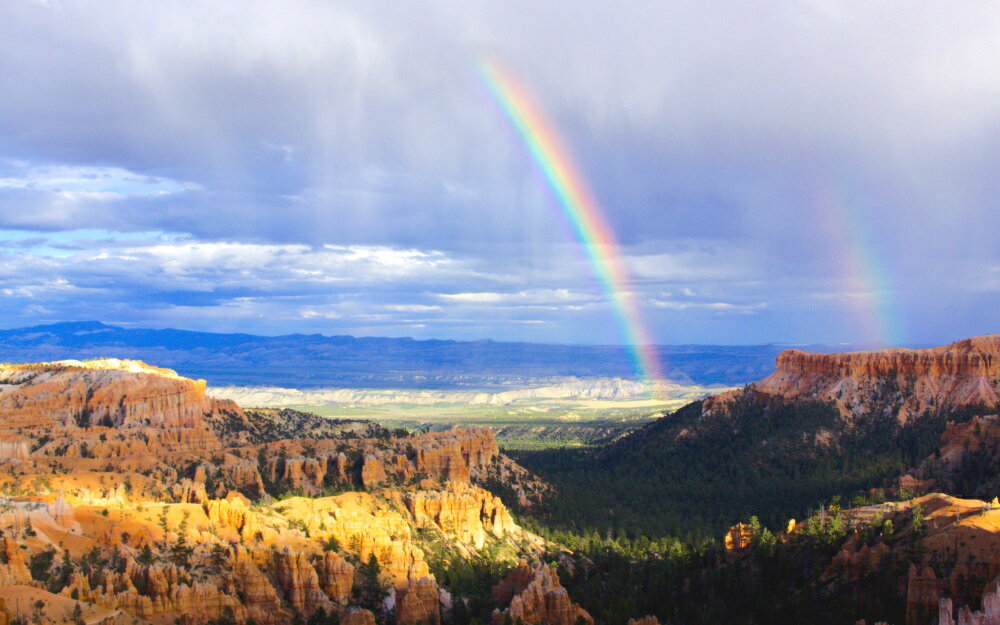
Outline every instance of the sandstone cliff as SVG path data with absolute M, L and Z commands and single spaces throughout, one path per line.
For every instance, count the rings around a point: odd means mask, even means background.
M 848 417 L 885 406 L 901 422 L 943 406 L 953 410 L 968 406 L 994 408 L 1000 405 L 1000 335 L 989 335 L 964 340 L 940 348 L 917 350 L 894 349 L 878 351 L 826 355 L 790 350 L 777 356 L 776 372 L 752 387 L 758 392 L 790 398 L 806 398 L 832 401 Z
M 52 363 L 0 366 L 0 419 L 6 427 L 81 427 L 107 426 L 119 429 L 150 427 L 166 430 L 177 428 L 207 430 L 209 421 L 232 417 L 246 419 L 234 402 L 214 400 L 205 393 L 205 382 L 182 378 L 172 371 L 153 367 L 138 362 L 108 359 L 93 361 L 67 361 Z

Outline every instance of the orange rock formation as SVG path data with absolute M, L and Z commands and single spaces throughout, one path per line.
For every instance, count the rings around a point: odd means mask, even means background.
M 439 591 L 434 581 L 430 578 L 425 577 L 418 580 L 410 580 L 406 587 L 397 589 L 395 600 L 397 620 L 402 625 L 441 625 L 441 616 L 439 602 Z
M 351 608 L 352 591 L 359 578 L 354 564 L 375 557 L 394 603 L 400 625 L 440 624 L 442 596 L 430 571 L 427 546 L 445 543 L 464 555 L 501 542 L 521 555 L 538 556 L 544 541 L 518 527 L 500 499 L 472 483 L 491 477 L 510 481 L 527 500 L 539 491 L 528 472 L 500 454 L 490 429 L 467 428 L 389 439 L 379 427 L 321 423 L 310 438 L 276 439 L 281 415 L 255 422 L 236 405 L 207 397 L 204 384 L 132 361 L 99 361 L 0 366 L 0 580 L 0 588 L 30 588 L 55 610 L 80 601 L 89 620 L 116 624 L 135 620 L 194 625 L 225 618 L 274 625 L 290 622 L 296 612 L 306 618 L 318 610 L 338 612 L 346 625 L 375 625 L 373 612 Z M 51 558 L 47 593 L 32 577 L 27 558 L 45 553 Z M 265 496 L 293 489 L 309 496 L 330 489 L 366 489 L 328 497 L 285 497 L 276 502 Z M 557 616 L 571 609 L 554 599 L 548 613 Z M 550 579 L 542 594 L 562 589 Z
M 753 386 L 757 392 L 791 398 L 808 398 L 834 401 L 845 417 L 869 410 L 873 402 L 890 394 L 892 400 L 900 400 L 895 415 L 902 422 L 940 406 L 955 408 L 972 405 L 990 408 L 1000 406 L 1000 335 L 988 335 L 964 340 L 940 348 L 917 350 L 898 349 L 826 355 L 790 350 L 778 354 L 775 373 Z
M 544 623 L 551 625 L 574 625 L 580 618 L 584 622 L 593 625 L 593 619 L 587 611 L 571 601 L 567 592 L 562 586 L 555 570 L 542 563 L 533 567 L 523 561 L 494 589 L 494 599 L 503 603 L 510 596 L 508 605 L 502 610 L 498 609 L 493 612 L 492 625 L 502 625 L 508 616 L 515 622 L 521 621 L 529 625 L 537 625 Z

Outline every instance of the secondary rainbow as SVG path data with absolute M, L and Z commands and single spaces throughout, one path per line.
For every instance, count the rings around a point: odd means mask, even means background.
M 636 375 L 652 392 L 662 379 L 657 352 L 641 319 L 621 257 L 616 239 L 596 199 L 558 138 L 554 128 L 546 119 L 527 91 L 510 72 L 493 59 L 484 59 L 480 64 L 480 73 L 487 88 L 528 149 L 554 194 L 578 241 L 586 253 L 594 272 L 615 312 L 623 337 L 630 350 Z
M 869 211 L 865 194 L 856 191 L 852 176 L 829 173 L 820 179 L 818 186 L 818 208 L 830 215 L 831 248 L 837 253 L 832 264 L 840 269 L 846 305 L 851 310 L 857 331 L 856 340 L 872 343 L 880 347 L 893 347 L 905 344 L 905 323 L 899 312 L 894 290 L 884 258 L 871 232 L 867 217 Z

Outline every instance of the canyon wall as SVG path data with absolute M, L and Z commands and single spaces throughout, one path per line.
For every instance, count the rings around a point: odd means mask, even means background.
M 1000 406 L 1000 335 L 988 335 L 964 340 L 939 348 L 915 350 L 898 349 L 838 354 L 811 354 L 796 350 L 785 351 L 777 356 L 775 373 L 750 387 L 754 392 L 791 399 L 813 399 L 833 402 L 844 417 L 849 419 L 874 410 L 887 410 L 902 423 L 939 409 L 955 410 L 970 407 L 994 409 Z M 740 390 L 709 398 L 705 403 L 708 410 L 726 406 Z

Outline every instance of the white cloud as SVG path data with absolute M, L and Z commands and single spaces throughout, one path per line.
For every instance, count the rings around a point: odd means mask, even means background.
M 494 304 L 507 306 L 560 308 L 569 306 L 577 302 L 589 302 L 600 298 L 592 294 L 577 292 L 566 289 L 533 289 L 514 292 L 475 292 L 441 293 L 435 294 L 438 298 L 448 302 L 475 305 L 490 305 Z
M 403 305 L 399 304 L 384 306 L 384 309 L 393 312 L 433 312 L 441 310 L 441 306 L 434 305 L 412 304 L 407 304 Z
M 79 166 L 59 164 L 34 165 L 23 161 L 10 161 L 0 166 L 0 189 L 12 189 L 51 192 L 68 201 L 96 200 L 105 201 L 140 196 L 157 196 L 199 189 L 197 184 L 179 182 L 169 178 L 139 174 L 119 167 Z
M 746 304 L 738 304 L 727 302 L 712 302 L 678 301 L 653 299 L 648 302 L 656 308 L 677 311 L 699 310 L 717 313 L 726 313 L 749 314 L 769 308 L 767 304 L 762 302 Z

